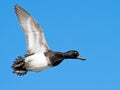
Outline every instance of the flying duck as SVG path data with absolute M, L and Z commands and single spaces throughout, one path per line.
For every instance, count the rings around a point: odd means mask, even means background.
M 23 56 L 25 57 L 18 56 L 14 62 L 12 66 L 13 70 L 13 73 L 17 73 L 16 74 L 21 76 L 22 75 L 26 74 L 28 71 L 32 71 L 36 72 L 41 71 L 45 69 L 59 65 L 64 59 L 71 59 L 86 60 L 85 58 L 81 57 L 77 50 L 72 50 L 65 52 L 57 52 L 53 51 L 49 48 L 45 39 L 44 34 L 41 28 L 33 18 L 30 14 L 21 7 L 19 5 L 15 5 L 15 12 L 17 16 L 24 33 L 25 33 L 27 44 L 27 53 Z

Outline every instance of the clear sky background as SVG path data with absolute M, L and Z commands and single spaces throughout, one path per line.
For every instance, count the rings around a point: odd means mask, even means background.
M 1 0 L 0 3 L 0 62 L 0 90 L 120 90 L 120 1 L 118 0 L 13 0 L 15 1 L 9 0 Z M 20 55 L 23 56 L 26 52 L 26 44 L 24 34 L 21 28 L 14 11 L 14 7 L 15 3 L 21 6 L 29 12 L 36 20 L 40 24 L 43 29 L 50 48 L 56 51 L 61 51 L 65 52 L 65 51 L 73 49 L 78 50 L 81 54 L 81 55 L 88 59 L 85 61 L 71 60 L 67 60 L 63 62 L 58 66 L 38 73 L 34 72 L 30 72 L 26 75 L 22 77 L 17 76 L 17 75 L 12 73 L 11 66 L 16 57 Z

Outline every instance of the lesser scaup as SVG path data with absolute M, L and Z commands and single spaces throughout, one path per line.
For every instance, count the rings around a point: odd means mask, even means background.
M 85 58 L 81 57 L 78 52 L 79 51 L 74 50 L 70 50 L 70 51 L 64 53 L 62 52 L 55 52 L 49 49 L 49 48 L 45 39 L 44 34 L 41 28 L 28 12 L 23 9 L 23 8 L 18 5 L 15 6 L 15 11 L 19 21 L 22 27 L 24 33 L 25 33 L 27 44 L 27 52 L 24 57 L 19 56 L 13 64 L 12 67 L 14 71 L 13 72 L 21 76 L 22 75 L 26 74 L 29 71 L 39 71 L 52 67 L 59 65 L 64 59 L 76 59 L 85 60 Z

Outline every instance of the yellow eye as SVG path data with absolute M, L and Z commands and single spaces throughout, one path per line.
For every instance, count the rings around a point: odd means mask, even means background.
M 77 53 L 75 50 L 74 52 L 75 56 Z
M 76 51 L 74 51 L 74 55 L 78 56 L 80 54 Z
M 76 50 L 75 52 L 74 50 L 74 54 L 77 54 Z

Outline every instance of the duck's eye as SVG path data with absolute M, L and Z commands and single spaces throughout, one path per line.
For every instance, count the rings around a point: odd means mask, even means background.
M 79 53 L 75 51 L 74 50 L 74 54 L 77 55 Z

